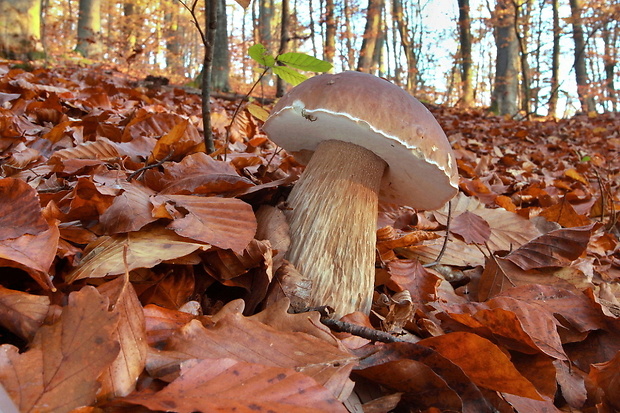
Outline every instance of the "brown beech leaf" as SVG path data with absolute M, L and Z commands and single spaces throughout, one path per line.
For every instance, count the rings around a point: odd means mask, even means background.
M 138 393 L 124 400 L 137 404 L 140 404 L 154 410 L 174 411 L 179 413 L 229 411 L 242 412 L 265 411 L 277 413 L 301 413 L 336 412 L 346 413 L 347 409 L 324 388 L 311 378 L 291 369 L 264 365 L 227 358 L 214 359 L 191 360 L 181 363 L 181 375 L 162 390 L 154 394 L 148 393 Z
M 0 179 L 0 241 L 8 239 L 14 239 L 26 234 L 35 235 L 47 230 L 49 226 L 47 222 L 42 215 L 41 208 L 36 191 L 24 181 L 20 179 L 8 178 Z
M 505 259 L 509 260 L 525 270 L 539 268 L 567 266 L 581 255 L 587 247 L 594 223 L 588 226 L 569 228 L 564 228 L 549 232 L 523 245 L 506 256 Z
M 59 242 L 59 234 L 58 225 L 48 225 L 48 229 L 35 235 L 25 234 L 17 238 L 0 241 L 0 266 L 12 267 L 19 268 L 25 271 L 40 285 L 46 289 L 54 289 L 49 273 L 50 268 L 54 260 Z
M 50 297 L 29 294 L 24 292 L 7 289 L 0 285 L 0 325 L 25 340 L 30 341 L 38 329 L 42 324 L 48 312 L 50 304 Z
M 174 331 L 179 329 L 196 317 L 191 314 L 176 310 L 165 308 L 157 305 L 147 304 L 143 309 L 145 320 L 147 340 L 149 345 L 154 347 L 158 344 L 166 341 Z
M 97 378 L 101 373 L 116 357 L 119 351 L 119 346 L 112 336 L 118 320 L 118 315 L 108 312 L 108 300 L 100 295 L 94 287 L 86 286 L 82 290 L 70 294 L 68 305 L 64 307 L 59 321 L 52 325 L 43 326 L 38 330 L 30 347 L 26 352 L 19 354 L 17 348 L 7 344 L 0 347 L 0 381 L 22 412 L 38 412 L 42 411 L 69 412 L 75 408 L 95 403 L 95 394 L 99 386 Z
M 113 275 L 125 273 L 124 250 L 127 247 L 127 262 L 128 270 L 139 268 L 151 268 L 164 261 L 186 256 L 199 249 L 208 250 L 210 245 L 196 242 L 182 237 L 171 231 L 159 226 L 150 226 L 136 232 L 111 236 L 103 236 L 87 246 L 84 252 L 84 256 L 78 264 L 64 279 L 69 282 L 84 278 L 98 278 Z
M 186 119 L 182 119 L 177 123 L 163 136 L 158 140 L 152 153 L 147 162 L 152 163 L 165 159 L 166 157 L 174 159 L 180 159 L 191 150 L 201 143 L 202 140 L 196 127 Z
M 395 288 L 403 289 L 409 291 L 413 302 L 418 304 L 425 303 L 434 300 L 437 294 L 437 290 L 441 282 L 440 278 L 426 270 L 417 260 L 396 260 L 388 262 L 388 271 L 390 275 L 390 281 L 396 284 Z
M 584 294 L 579 291 L 556 286 L 536 284 L 528 284 L 503 291 L 500 296 L 510 297 L 522 301 L 527 301 L 529 304 L 540 307 L 545 311 L 551 313 L 566 327 L 571 327 L 580 332 L 586 332 L 608 328 L 602 313 L 595 308 L 591 300 Z
M 165 163 L 163 173 L 151 170 L 145 174 L 145 180 L 151 187 L 161 189 L 162 194 L 183 194 L 230 195 L 254 186 L 252 182 L 238 174 L 236 170 L 229 163 L 215 160 L 203 152 L 187 155 L 179 163 Z
M 590 219 L 583 215 L 578 214 L 569 202 L 566 201 L 566 198 L 562 198 L 562 201 L 549 207 L 544 209 L 539 215 L 550 221 L 558 223 L 565 228 L 578 227 L 589 225 L 591 223 Z
M 589 376 L 594 383 L 602 390 L 602 400 L 605 405 L 616 411 L 620 410 L 620 351 L 615 356 L 615 357 L 607 362 L 592 365 Z
M 447 305 L 443 306 L 451 318 L 478 331 L 483 335 L 486 328 L 490 333 L 489 338 L 494 338 L 506 347 L 529 353 L 533 350 L 538 350 L 554 358 L 562 360 L 567 360 L 556 326 L 558 323 L 550 312 L 535 305 L 508 297 L 498 296 L 485 303 L 469 303 L 457 305 Z
M 476 334 L 464 332 L 454 332 L 440 336 L 423 339 L 417 344 L 430 347 L 460 367 L 469 378 L 477 385 L 488 389 L 521 396 L 537 400 L 543 400 L 531 382 L 521 375 L 503 351 L 490 341 Z
M 488 241 L 491 234 L 491 230 L 489 224 L 483 219 L 480 216 L 469 211 L 465 211 L 454 218 L 454 219 L 450 225 L 450 231 L 462 237 L 465 243 L 470 244 L 475 244 L 484 245 Z
M 447 407 L 459 403 L 463 406 L 457 406 L 456 410 L 466 413 L 485 413 L 494 411 L 479 389 L 458 365 L 431 348 L 417 344 L 398 342 L 400 343 L 378 344 L 364 347 L 355 352 L 360 356 L 360 363 L 355 373 L 365 376 L 368 371 L 368 377 L 397 391 L 412 392 L 412 394 L 404 394 L 405 398 L 409 397 L 415 400 L 427 400 L 432 407 L 439 403 Z M 433 373 L 428 372 L 417 364 L 411 364 L 413 360 L 429 367 Z M 421 381 L 408 373 L 416 371 L 423 376 Z M 425 397 L 424 391 L 430 392 L 428 398 Z M 437 381 L 435 375 L 442 380 Z
M 255 216 L 250 205 L 238 199 L 233 198 L 205 197 L 182 195 L 158 195 L 152 198 L 152 202 L 156 207 L 162 204 L 166 204 L 181 213 L 182 217 L 176 219 L 167 226 L 182 236 L 204 242 L 223 249 L 230 249 L 238 253 L 242 252 L 254 237 L 257 225 Z
M 117 357 L 103 373 L 101 379 L 102 387 L 98 394 L 98 399 L 105 399 L 126 396 L 134 390 L 138 379 L 146 364 L 147 348 L 145 320 L 142 306 L 133 287 L 129 282 L 128 274 L 98 287 L 99 292 L 110 300 L 110 313 L 119 315 L 119 321 L 114 331 L 112 338 L 120 343 L 120 351 Z
M 108 234 L 136 231 L 148 224 L 156 220 L 152 213 L 152 205 L 150 201 L 150 197 L 156 194 L 154 191 L 140 183 L 135 181 L 129 182 L 123 179 L 119 181 L 118 186 L 122 187 L 123 191 L 115 197 L 112 204 L 100 217 L 100 221 L 103 231 Z
M 121 154 L 119 151 L 117 144 L 104 137 L 99 137 L 96 141 L 90 142 L 86 142 L 79 144 L 74 147 L 56 151 L 50 158 L 50 162 L 54 162 L 56 160 L 62 161 L 74 159 L 93 159 L 105 161 L 112 161 L 120 158 Z
M 333 344 L 333 339 L 328 342 L 309 334 L 302 332 L 281 331 L 256 320 L 242 316 L 243 301 L 239 300 L 228 304 L 213 317 L 214 325 L 203 326 L 198 320 L 191 321 L 168 340 L 167 350 L 182 354 L 187 358 L 231 358 L 242 361 L 286 368 L 293 368 L 310 376 L 323 385 L 333 384 L 337 387 L 329 389 L 336 395 L 340 395 L 348 386 L 348 377 L 356 358 L 340 347 Z

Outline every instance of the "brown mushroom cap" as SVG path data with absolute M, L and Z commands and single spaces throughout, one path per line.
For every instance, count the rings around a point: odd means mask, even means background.
M 326 140 L 338 140 L 357 144 L 373 152 L 384 160 L 388 165 L 381 184 L 380 198 L 384 201 L 429 210 L 440 208 L 455 195 L 458 185 L 457 169 L 453 152 L 444 132 L 428 109 L 412 96 L 397 86 L 381 78 L 365 73 L 349 71 L 337 74 L 325 74 L 313 77 L 292 89 L 288 94 L 279 100 L 263 128 L 274 142 L 292 153 L 314 151 L 320 142 Z

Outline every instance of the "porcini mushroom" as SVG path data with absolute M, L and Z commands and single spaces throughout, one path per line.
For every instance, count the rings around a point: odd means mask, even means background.
M 289 197 L 287 215 L 290 226 L 291 244 L 286 257 L 298 270 L 312 281 L 311 306 L 330 305 L 338 317 L 357 310 L 369 314 L 374 286 L 377 209 L 379 197 L 388 202 L 429 210 L 440 208 L 457 193 L 457 176 L 454 155 L 445 134 L 431 113 L 415 98 L 394 84 L 372 75 L 358 72 L 343 72 L 312 77 L 291 90 L 277 102 L 264 126 L 269 138 L 292 154 L 314 153 Z

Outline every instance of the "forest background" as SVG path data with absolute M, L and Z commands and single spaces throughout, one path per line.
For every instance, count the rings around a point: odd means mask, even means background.
M 425 102 L 451 105 L 489 107 L 497 114 L 548 115 L 567 117 L 577 112 L 616 111 L 618 107 L 616 87 L 620 8 L 618 0 L 443 0 L 439 1 L 407 0 L 266 0 L 246 1 L 207 0 L 218 10 L 213 62 L 213 86 L 215 90 L 246 92 L 257 77 L 256 63 L 247 57 L 247 48 L 259 42 L 273 52 L 298 51 L 310 54 L 334 64 L 334 71 L 361 70 L 383 76 L 410 91 Z M 19 59 L 45 56 L 51 63 L 63 59 L 80 59 L 102 60 L 130 73 L 166 76 L 176 84 L 191 81 L 200 73 L 204 52 L 203 43 L 191 17 L 191 8 L 202 25 L 205 4 L 164 0 L 159 2 L 98 0 L 0 0 L 0 56 Z M 262 93 L 273 94 L 274 79 L 267 76 Z

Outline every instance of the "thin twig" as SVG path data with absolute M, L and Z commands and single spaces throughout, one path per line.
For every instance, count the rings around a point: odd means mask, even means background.
M 449 237 L 449 233 L 451 217 L 452 209 L 452 203 L 450 200 L 448 203 L 448 210 L 446 226 L 446 233 L 442 247 L 435 261 L 424 265 L 422 266 L 426 268 L 439 264 L 446 250 Z
M 352 334 L 359 337 L 365 338 L 372 341 L 388 343 L 399 342 L 404 342 L 404 340 L 397 338 L 389 333 L 363 326 L 329 318 L 321 318 L 321 322 L 333 330 L 339 332 L 344 332 Z
M 163 159 L 153 164 L 147 165 L 135 171 L 128 176 L 126 180 L 129 182 L 137 176 L 146 170 L 161 166 L 173 156 L 173 152 L 167 154 Z

